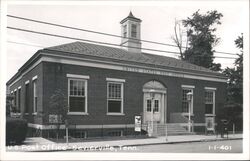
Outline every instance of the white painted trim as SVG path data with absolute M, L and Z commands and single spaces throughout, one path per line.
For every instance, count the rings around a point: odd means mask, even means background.
M 68 114 L 71 115 L 88 115 L 88 84 L 87 80 L 88 81 L 87 79 L 79 78 L 70 78 L 69 76 L 68 81 L 68 96 L 67 94 L 68 100 Z M 84 93 L 85 101 L 85 112 L 70 112 L 69 109 L 70 108 L 69 105 L 70 101 L 69 103 L 70 91 L 70 80 L 79 80 L 79 79 L 83 81 L 84 81 L 85 85 L 84 83 L 85 87 L 85 95 Z
M 70 56 L 56 56 L 61 58 L 52 58 L 48 56 L 52 56 L 54 57 L 55 55 L 47 53 L 42 53 L 43 55 L 44 56 L 39 59 L 20 76 L 8 86 L 10 87 L 18 81 L 27 73 L 38 65 L 39 63 L 44 62 L 54 62 L 64 64 L 76 65 L 94 67 L 98 68 L 111 69 L 125 71 L 132 72 L 145 73 L 142 71 L 149 71 L 153 69 L 155 71 L 147 73 L 148 74 L 161 75 L 165 76 L 176 77 L 203 80 L 209 81 L 222 82 L 226 83 L 228 79 L 224 78 L 220 78 L 219 76 L 208 76 L 205 74 L 194 74 L 190 72 L 183 72 L 172 70 L 160 68 L 153 68 L 142 66 L 127 64 L 123 63 L 121 66 L 121 63 L 110 62 L 97 60 L 82 58 L 73 58 Z M 128 70 L 129 68 L 134 69 L 136 70 Z
M 191 90 L 191 92 L 193 95 L 191 102 L 191 115 L 193 115 L 193 111 L 194 105 L 193 107 L 194 100 L 193 102 L 194 98 L 194 88 L 192 88 L 182 87 L 182 93 L 184 88 L 185 91 L 186 89 Z M 183 114 L 185 114 L 184 111 Z
M 21 86 L 19 86 L 18 89 L 21 89 Z
M 71 74 L 66 74 L 67 77 L 72 78 L 78 78 L 85 79 L 89 79 L 91 78 L 87 75 L 83 75 Z
M 126 114 L 122 113 L 108 113 L 105 115 L 114 116 L 124 116 Z
M 213 88 L 207 87 L 207 90 L 205 86 L 205 90 L 210 91 L 208 92 L 213 92 L 213 114 L 212 115 L 215 115 L 215 103 L 216 105 L 215 100 L 215 94 L 216 88 Z M 212 114 L 209 114 L 207 115 L 211 115 Z M 205 102 L 205 104 L 206 104 L 206 103 Z M 206 115 L 206 114 L 205 113 L 205 115 Z
M 109 124 L 111 125 L 105 124 L 107 125 L 70 125 L 68 126 L 73 128 L 80 129 L 94 129 L 109 128 L 109 129 L 116 128 L 134 128 L 134 124 Z M 43 130 L 48 129 L 53 129 L 57 128 L 56 125 L 44 125 L 38 124 L 28 123 L 28 127 L 39 129 L 39 128 Z M 60 129 L 65 129 L 65 125 L 63 123 L 60 127 Z
M 184 116 L 189 116 L 189 113 L 185 112 L 182 112 L 181 115 Z M 191 113 L 191 116 L 194 116 L 194 113 Z M 192 109 L 191 110 L 192 112 Z
M 39 129 L 44 129 L 44 125 L 42 125 L 38 124 L 28 123 L 28 127 Z
M 33 77 L 32 80 L 33 81 L 37 79 L 39 77 L 37 75 Z
M 24 84 L 29 84 L 31 82 L 28 80 L 24 82 L 26 83 Z
M 15 117 L 16 116 L 21 116 L 21 113 L 19 112 L 13 113 L 15 112 L 11 112 L 10 115 Z
M 107 93 L 106 97 L 107 95 L 106 99 L 107 97 L 106 101 L 107 99 L 106 108 L 107 106 L 106 111 L 107 113 L 105 114 L 110 115 L 125 115 L 124 112 L 124 84 L 125 83 L 121 82 L 108 81 L 107 84 L 107 89 L 106 87 L 107 91 L 106 93 Z M 109 101 L 108 94 L 108 90 L 109 92 L 108 85 L 109 83 L 120 84 L 121 86 L 121 112 L 119 113 L 108 112 L 108 99 Z
M 206 126 L 206 123 L 194 123 L 194 126 Z
M 181 126 L 187 126 L 190 124 L 186 123 L 171 123 L 166 125 L 176 125 L 174 124 Z M 196 126 L 206 126 L 206 123 L 194 123 L 191 125 Z
M 21 75 L 14 81 L 8 86 L 10 87 L 18 81 L 27 73 L 38 65 L 39 63 L 44 62 L 54 62 L 63 64 L 67 64 L 84 66 L 95 67 L 99 68 L 112 69 L 126 71 L 144 73 L 138 70 L 140 69 L 144 69 L 148 70 L 153 69 L 157 71 L 158 72 L 148 73 L 149 74 L 155 74 L 168 76 L 173 77 L 177 77 L 194 79 L 212 81 L 218 82 L 222 82 L 226 83 L 228 79 L 222 78 L 218 76 L 212 76 L 210 77 L 205 74 L 195 74 L 188 72 L 178 72 L 174 70 L 165 69 L 161 68 L 156 68 L 144 67 L 136 65 L 127 64 L 123 63 L 121 66 L 121 63 L 110 62 L 97 60 L 82 58 L 74 58 L 71 56 L 56 56 L 60 58 L 52 58 L 48 56 L 52 56 L 55 57 L 55 55 L 47 53 L 42 53 L 43 55 L 44 56 L 39 59 Z M 137 69 L 135 70 L 126 70 L 124 69 L 129 68 L 131 67 Z M 180 73 L 182 74 L 177 74 Z
M 213 114 L 205 114 L 206 117 L 215 117 L 217 115 Z
M 217 90 L 217 88 L 211 87 L 206 87 L 203 89 L 208 90 Z
M 19 77 L 8 86 L 10 87 L 20 80 L 21 80 L 22 77 Z
M 181 85 L 182 88 L 190 88 L 188 89 L 192 88 L 192 89 L 196 87 L 192 85 Z
M 90 115 L 88 113 L 84 112 L 69 112 L 66 114 L 71 115 Z
M 38 101 L 38 94 L 37 89 L 38 91 L 37 84 L 36 77 L 33 81 L 32 85 L 33 87 L 33 115 L 36 115 L 37 114 L 37 110 L 39 109 L 35 109 L 38 108 L 38 104 L 37 103 L 37 107 L 35 107 L 35 103 L 39 102 Z M 35 102 L 35 98 L 37 98 L 37 102 Z
M 60 59 L 56 58 L 47 57 L 50 56 L 55 56 L 52 54 L 46 53 L 42 53 L 47 56 L 43 56 L 40 60 L 40 62 L 44 61 L 45 62 L 54 62 L 58 63 L 76 65 L 94 67 L 98 68 L 111 69 L 125 71 L 142 73 L 146 73 L 142 71 L 144 71 L 155 70 L 152 72 L 145 72 L 148 74 L 161 75 L 173 77 L 189 78 L 193 79 L 204 80 L 220 82 L 227 82 L 227 79 L 221 78 L 218 76 L 212 76 L 210 77 L 205 74 L 195 74 L 188 72 L 178 72 L 174 70 L 165 69 L 161 68 L 156 68 L 134 65 L 128 64 L 124 64 L 112 62 L 108 62 L 96 60 L 83 58 L 73 58 L 69 56 L 60 56 Z M 126 68 L 134 68 L 137 70 L 126 70 Z
M 117 82 L 125 82 L 126 80 L 125 79 L 111 78 L 106 78 L 106 81 Z
M 154 89 L 154 93 L 162 93 L 166 94 L 166 89 L 164 90 L 158 89 Z M 146 93 L 152 93 L 152 90 L 151 92 L 152 89 L 145 89 L 144 87 L 143 92 Z

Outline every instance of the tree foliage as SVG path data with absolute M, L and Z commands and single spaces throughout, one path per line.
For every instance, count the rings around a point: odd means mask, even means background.
M 240 54 L 237 55 L 239 56 L 235 61 L 235 67 L 233 68 L 227 68 L 222 72 L 229 78 L 228 82 L 227 87 L 227 102 L 224 108 L 221 112 L 220 117 L 226 118 L 227 119 L 234 123 L 236 127 L 236 130 L 241 131 L 242 131 L 243 119 L 243 69 L 243 35 L 240 35 L 235 41 L 235 43 L 236 47 L 240 49 Z
M 12 109 L 12 102 L 14 98 L 13 95 L 7 95 L 6 98 L 6 116 L 10 116 L 11 112 L 13 112 Z
M 58 89 L 51 95 L 50 100 L 50 108 L 48 112 L 49 113 L 48 115 L 49 117 L 54 116 L 52 118 L 53 123 L 56 127 L 56 131 L 57 137 L 58 138 L 61 125 L 64 124 L 67 119 L 67 112 L 68 110 L 67 105 L 67 101 L 66 97 L 63 92 L 62 90 Z M 51 119 L 50 117 L 49 119 Z
M 198 9 L 198 11 L 197 11 L 193 14 L 191 18 L 189 17 L 185 20 L 183 20 L 183 24 L 187 29 L 188 47 L 185 51 L 184 54 L 184 60 L 194 64 L 208 68 L 212 70 L 216 71 L 220 70 L 221 65 L 213 62 L 214 60 L 214 55 L 213 57 L 214 52 L 213 47 L 218 44 L 219 40 L 214 33 L 216 29 L 215 25 L 219 25 L 221 24 L 220 20 L 223 15 L 215 10 L 213 11 L 209 11 L 204 14 L 200 14 Z
M 228 99 L 227 97 L 228 102 L 232 102 L 242 104 L 243 102 L 243 35 L 239 36 L 238 37 L 235 41 L 235 43 L 236 47 L 240 49 L 240 54 L 237 55 L 239 56 L 235 61 L 235 67 L 233 68 L 226 68 L 223 72 L 229 79 L 227 88 L 228 94 Z

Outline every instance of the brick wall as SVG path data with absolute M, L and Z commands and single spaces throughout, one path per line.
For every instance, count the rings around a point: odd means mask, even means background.
M 37 83 L 38 97 L 37 108 L 38 112 L 42 111 L 43 103 L 43 83 L 42 79 L 43 75 L 42 67 L 42 63 L 39 64 L 31 70 L 24 74 L 19 81 L 15 82 L 13 85 L 9 86 L 10 91 L 14 91 L 16 88 L 17 90 L 20 85 L 21 87 L 21 117 L 22 117 L 28 120 L 29 123 L 42 124 L 42 117 L 39 117 L 39 115 L 32 115 L 33 105 L 33 89 L 32 78 L 37 75 Z M 29 101 L 27 102 L 25 100 L 26 87 L 25 84 L 26 81 L 29 81 L 28 94 L 29 92 L 28 98 L 29 96 Z M 26 103 L 28 104 L 29 108 L 28 111 L 30 112 L 27 114 L 25 114 Z
M 66 77 L 66 73 L 71 74 L 86 75 L 90 76 L 88 83 L 88 111 L 89 115 L 70 116 L 70 124 L 86 124 L 90 125 L 99 124 L 134 124 L 134 115 L 142 115 L 143 107 L 143 94 L 142 90 L 144 84 L 152 80 L 156 80 L 162 83 L 167 89 L 167 118 L 169 122 L 170 113 L 175 112 L 181 112 L 182 89 L 181 85 L 191 85 L 195 86 L 194 91 L 194 122 L 199 123 L 205 123 L 204 115 L 205 109 L 204 100 L 205 92 L 204 87 L 212 87 L 217 88 L 216 93 L 216 112 L 222 107 L 225 99 L 225 90 L 226 84 L 217 82 L 171 77 L 148 74 L 130 72 L 95 68 L 78 66 L 76 65 L 71 65 L 43 62 L 43 103 L 45 114 L 49 109 L 49 98 L 55 90 L 59 88 L 63 90 L 66 96 L 68 89 L 68 78 Z M 111 78 L 116 78 L 125 79 L 124 88 L 124 116 L 106 116 L 107 106 L 107 84 L 106 77 Z M 48 116 L 44 116 L 45 122 Z

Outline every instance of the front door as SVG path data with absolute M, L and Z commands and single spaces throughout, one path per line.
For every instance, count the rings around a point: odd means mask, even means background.
M 152 94 L 148 93 L 144 93 L 144 123 L 147 123 L 152 121 L 156 123 L 163 123 L 164 121 L 164 111 L 163 113 L 164 107 L 164 94 L 162 93 L 154 93 L 152 98 Z

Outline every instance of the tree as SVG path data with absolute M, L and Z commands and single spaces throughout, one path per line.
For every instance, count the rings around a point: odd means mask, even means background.
M 182 26 L 180 22 L 180 21 L 175 20 L 174 32 L 174 36 L 171 37 L 174 42 L 177 46 L 179 50 L 180 54 L 179 58 L 182 60 L 184 60 L 184 50 L 186 49 L 183 49 L 186 48 L 187 49 L 187 42 L 188 42 L 186 39 L 186 43 L 184 41 L 183 36 L 183 32 L 184 32 L 182 28 L 180 27 Z M 185 47 L 184 46 L 183 43 L 185 43 L 186 44 Z
M 215 10 L 206 12 L 206 14 L 200 14 L 198 9 L 194 14 L 193 14 L 191 18 L 189 17 L 185 20 L 182 21 L 183 25 L 187 28 L 187 32 L 188 46 L 183 55 L 184 55 L 184 60 L 194 64 L 208 68 L 215 71 L 219 71 L 221 66 L 220 64 L 213 63 L 214 59 L 214 55 L 213 57 L 214 52 L 213 47 L 217 45 L 219 41 L 219 40 L 214 33 L 216 30 L 215 25 L 217 25 L 221 24 L 220 19 L 223 15 Z
M 50 98 L 50 102 L 49 119 L 49 123 L 51 123 L 56 126 L 56 130 L 57 138 L 58 139 L 60 129 L 61 125 L 65 124 L 65 120 L 67 120 L 67 110 L 68 112 L 67 104 L 67 100 L 65 96 L 62 91 L 63 90 L 57 89 L 59 90 L 55 90 L 55 91 Z
M 236 124 L 236 130 L 242 130 L 243 118 L 243 113 L 242 115 L 243 107 L 243 35 L 240 35 L 235 41 L 235 43 L 236 47 L 240 49 L 240 54 L 237 55 L 239 56 L 235 61 L 235 67 L 233 68 L 227 68 L 222 72 L 229 78 L 228 82 L 227 87 L 227 102 L 224 108 L 221 113 L 221 117 L 223 117 L 229 120 L 235 124 Z
M 10 116 L 11 112 L 13 112 L 12 109 L 13 111 L 12 102 L 14 100 L 14 96 L 9 94 L 6 96 L 6 116 Z
M 235 41 L 235 43 L 236 47 L 240 49 L 240 54 L 237 55 L 240 56 L 236 59 L 234 65 L 236 66 L 233 68 L 226 68 L 223 72 L 229 79 L 227 88 L 228 94 L 228 98 L 226 99 L 230 102 L 242 104 L 243 102 L 243 35 L 239 36 L 238 37 Z

